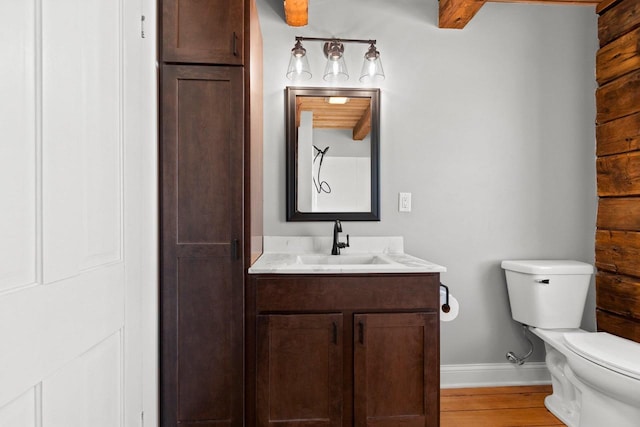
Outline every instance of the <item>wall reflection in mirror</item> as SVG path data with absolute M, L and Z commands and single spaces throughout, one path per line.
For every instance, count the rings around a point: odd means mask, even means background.
M 378 173 L 379 145 L 379 89 L 296 88 L 287 88 L 287 221 L 319 220 L 379 220 L 379 196 Z

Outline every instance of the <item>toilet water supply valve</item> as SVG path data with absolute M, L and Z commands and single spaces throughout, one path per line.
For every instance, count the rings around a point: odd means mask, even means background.
M 506 359 L 511 363 L 519 365 L 523 365 L 528 358 L 532 355 L 534 347 L 532 341 L 528 338 L 527 333 L 528 330 L 527 325 L 523 325 L 523 336 L 527 341 L 529 345 L 529 350 L 525 355 L 521 356 L 516 355 L 514 352 L 510 351 L 506 353 Z

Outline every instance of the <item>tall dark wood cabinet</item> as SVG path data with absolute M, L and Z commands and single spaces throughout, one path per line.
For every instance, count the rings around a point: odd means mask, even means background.
M 261 37 L 255 6 L 251 0 L 161 0 L 160 5 L 160 157 L 161 215 L 160 346 L 160 427 L 242 427 L 244 423 L 244 287 L 246 270 L 261 251 L 262 217 L 262 166 L 261 150 L 262 132 Z

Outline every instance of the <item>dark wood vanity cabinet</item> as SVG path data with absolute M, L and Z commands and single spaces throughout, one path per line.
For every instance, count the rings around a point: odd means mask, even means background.
M 247 425 L 263 427 L 270 426 L 319 426 L 344 427 L 387 426 L 436 427 L 439 423 L 439 274 L 318 275 L 253 275 L 247 285 L 246 329 L 247 379 L 246 391 Z

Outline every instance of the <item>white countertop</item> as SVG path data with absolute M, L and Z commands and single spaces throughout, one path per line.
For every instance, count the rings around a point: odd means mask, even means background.
M 428 261 L 406 254 L 403 249 L 403 238 L 398 236 L 388 237 L 350 237 L 350 247 L 341 249 L 341 255 L 330 256 L 333 237 L 289 236 L 264 236 L 264 252 L 248 270 L 249 274 L 285 274 L 388 273 L 437 273 L 446 272 L 446 268 Z

